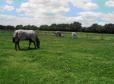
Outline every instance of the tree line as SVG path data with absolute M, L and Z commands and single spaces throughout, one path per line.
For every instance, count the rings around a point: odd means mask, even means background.
M 66 23 L 60 24 L 56 24 L 46 25 L 42 25 L 38 27 L 34 25 L 25 25 L 27 26 L 20 25 L 14 26 L 10 25 L 4 26 L 5 25 L 0 25 L 0 30 L 5 30 L 10 31 L 20 29 L 25 29 L 32 30 L 30 29 L 34 30 L 38 30 L 51 31 L 69 31 L 84 32 L 99 33 L 109 33 L 113 34 L 114 32 L 114 24 L 111 23 L 103 25 L 103 26 L 96 23 L 91 25 L 92 26 L 86 27 L 82 27 L 82 24 L 79 22 L 75 22 L 68 24 L 69 23 L 64 24 Z

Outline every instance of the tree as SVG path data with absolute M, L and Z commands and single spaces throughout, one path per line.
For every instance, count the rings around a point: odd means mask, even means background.
M 102 32 L 102 28 L 104 28 L 102 26 L 97 24 L 98 23 L 95 23 L 91 25 L 88 29 L 89 32 L 93 32 L 98 33 Z
M 110 24 L 112 23 L 108 24 L 105 24 L 104 27 L 105 33 L 114 33 L 114 24 Z
M 70 26 L 70 30 L 73 31 L 80 31 L 82 27 L 81 24 L 82 23 L 77 22 L 73 22 L 75 23 L 71 23 Z
M 38 28 L 41 30 L 50 30 L 48 26 L 49 25 L 42 25 Z
M 17 24 L 16 29 L 23 29 L 23 25 L 18 25 Z

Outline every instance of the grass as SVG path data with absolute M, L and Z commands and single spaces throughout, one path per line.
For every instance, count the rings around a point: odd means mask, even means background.
M 25 49 L 25 50 L 21 51 L 15 51 L 14 49 L 14 45 L 12 42 L 12 33 L 8 32 L 0 32 L 0 84 L 114 84 L 114 35 L 104 34 L 102 39 L 102 35 L 98 34 L 88 33 L 90 34 L 82 33 L 78 33 L 78 39 L 72 39 L 70 33 L 65 33 L 65 37 L 61 38 L 58 38 L 54 36 L 51 32 L 47 33 L 41 32 L 38 34 L 41 41 L 41 48 L 36 50 L 27 50 L 26 49 L 28 46 L 28 42 L 21 42 L 21 48 Z

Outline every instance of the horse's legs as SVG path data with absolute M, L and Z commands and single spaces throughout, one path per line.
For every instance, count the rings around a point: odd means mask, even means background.
M 29 41 L 29 47 L 28 47 L 30 50 L 31 40 L 29 40 Z
M 34 40 L 33 42 L 36 49 L 36 44 Z
M 59 37 L 61 37 L 61 34 L 59 32 Z
M 15 41 L 15 50 L 17 50 L 17 43 Z
M 17 42 L 18 46 L 19 51 L 20 49 L 19 41 Z
M 19 42 L 15 42 L 15 50 L 20 49 Z

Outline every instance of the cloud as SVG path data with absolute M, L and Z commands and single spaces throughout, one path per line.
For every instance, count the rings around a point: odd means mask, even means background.
M 98 23 L 98 21 L 97 21 L 100 17 L 102 14 L 103 13 L 95 12 L 88 11 L 86 12 L 80 12 L 77 17 L 77 21 L 81 22 L 83 25 L 84 26 L 89 26 L 94 23 Z
M 78 8 L 80 8 L 84 10 L 93 10 L 99 7 L 98 6 L 95 2 L 94 4 L 91 0 L 29 0 L 26 2 L 21 4 L 20 8 L 17 9 L 18 14 L 19 13 L 23 13 L 27 16 L 34 17 L 39 17 L 52 16 L 63 15 L 70 10 L 69 3 L 71 3 Z
M 110 7 L 114 7 L 114 0 L 108 0 L 105 4 Z
M 15 16 L 11 15 L 7 15 L 3 14 L 5 15 L 1 14 L 0 15 L 0 24 L 5 25 L 14 25 L 15 26 L 20 24 L 25 25 L 29 24 L 38 25 L 39 25 L 39 22 L 35 21 L 37 20 L 33 18 L 23 17 Z M 38 24 L 36 24 L 36 23 L 37 23 Z
M 0 9 L 3 11 L 11 11 L 15 9 L 14 6 L 8 5 L 4 5 L 6 6 L 0 7 Z
M 11 24 L 12 25 L 18 25 L 20 24 L 27 25 L 29 24 L 38 26 L 46 24 L 49 25 L 53 23 L 59 24 L 60 23 L 70 23 L 76 21 L 81 22 L 82 24 L 82 26 L 89 26 L 93 24 L 94 23 L 103 24 L 107 23 L 111 23 L 113 22 L 114 24 L 114 16 L 113 18 L 114 13 L 110 13 L 106 14 L 97 12 L 93 12 L 87 11 L 89 12 L 82 12 L 78 14 L 79 15 L 73 17 L 61 16 L 55 17 L 57 16 L 49 17 L 36 17 L 38 18 L 34 17 L 36 18 L 30 17 L 23 17 L 8 15 L 4 15 L 0 14 L 0 24 L 7 25 Z M 100 19 L 100 21 L 97 20 Z
M 12 4 L 13 2 L 13 0 L 5 0 L 7 4 Z
M 51 16 L 62 15 L 70 10 L 69 9 L 69 8 L 66 4 L 68 0 L 64 1 L 60 0 L 62 1 L 52 0 L 29 0 L 28 2 L 22 3 L 19 9 L 17 9 L 17 12 L 22 13 L 22 12 L 25 13 L 26 16 L 35 17 L 40 17 Z
M 103 21 L 109 23 L 114 23 L 114 12 L 106 14 L 102 14 L 102 16 L 101 16 Z
M 72 0 L 72 2 L 71 0 L 72 4 L 78 8 L 80 8 L 84 10 L 94 10 L 98 8 L 98 6 L 95 2 L 94 4 L 91 0 Z
M 28 25 L 28 24 L 40 26 L 40 25 L 47 24 L 49 25 L 53 23 L 67 23 L 72 22 L 70 18 L 69 16 L 69 18 L 64 16 L 59 16 L 58 18 L 54 16 L 52 17 L 40 17 L 36 18 L 26 17 L 21 17 L 17 16 L 7 15 L 0 14 L 0 24 L 5 25 L 10 25 L 8 24 L 13 25 L 17 25 L 21 24 L 24 25 Z
M 22 3 L 19 8 L 16 9 L 16 11 L 19 14 L 15 15 L 16 16 L 5 14 L 7 15 L 0 14 L 0 24 L 7 25 L 17 25 L 19 24 L 28 25 L 28 24 L 40 26 L 40 25 L 47 24 L 49 25 L 53 23 L 70 23 L 76 21 L 81 22 L 83 26 L 89 26 L 94 23 L 98 23 L 102 24 L 107 23 L 114 22 L 114 16 L 113 18 L 114 13 L 109 13 L 107 14 L 100 12 L 93 11 L 99 6 L 97 4 L 92 2 L 92 0 L 29 0 L 27 1 Z M 65 16 L 65 13 L 69 11 L 70 10 L 69 3 L 73 4 L 74 6 L 78 8 L 83 9 L 81 12 L 77 12 L 77 15 L 73 17 L 74 16 L 67 17 L 69 16 Z M 14 7 L 10 5 L 5 5 L 5 6 L 0 8 L 0 9 L 10 11 L 15 9 Z
M 77 19 L 77 21 L 81 22 L 83 25 L 84 26 L 89 26 L 93 24 L 94 23 L 102 24 L 103 25 L 109 23 L 113 23 L 114 25 L 114 16 L 113 18 L 114 12 L 110 13 L 105 14 L 107 13 L 95 12 L 87 11 L 89 12 L 81 12 L 77 15 L 79 16 L 73 17 Z
M 14 6 L 8 5 L 7 5 L 2 8 L 5 10 L 11 11 L 15 9 Z

